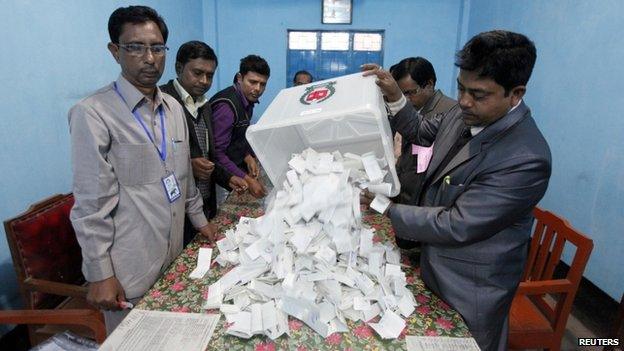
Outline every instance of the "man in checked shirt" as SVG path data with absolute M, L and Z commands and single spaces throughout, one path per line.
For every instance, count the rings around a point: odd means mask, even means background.
M 215 183 L 228 190 L 243 191 L 247 189 L 247 183 L 241 178 L 233 174 L 214 162 L 215 156 L 214 136 L 212 129 L 212 111 L 204 94 L 210 89 L 218 63 L 216 55 L 212 48 L 202 41 L 190 41 L 182 45 L 177 52 L 175 66 L 177 78 L 160 87 L 162 91 L 172 96 L 183 106 L 189 132 L 189 143 L 193 175 L 202 196 L 204 204 L 204 212 L 207 218 L 211 219 L 215 216 L 217 211 L 216 190 Z M 188 244 L 195 236 L 196 231 L 187 217 L 185 222 L 184 245 Z

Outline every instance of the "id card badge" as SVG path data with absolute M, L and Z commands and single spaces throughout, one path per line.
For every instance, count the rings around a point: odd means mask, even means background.
M 172 203 L 178 199 L 182 195 L 179 187 L 178 182 L 173 172 L 172 173 L 162 178 L 162 182 L 164 186 L 167 197 L 170 203 Z

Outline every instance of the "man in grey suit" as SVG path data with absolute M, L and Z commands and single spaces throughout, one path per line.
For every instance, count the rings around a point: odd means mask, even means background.
M 460 69 L 457 81 L 459 105 L 443 115 L 424 120 L 405 99 L 391 75 L 374 65 L 364 65 L 365 75 L 376 75 L 378 84 L 387 97 L 392 114 L 391 123 L 408 141 L 425 146 L 434 145 L 433 158 L 429 166 L 418 206 L 395 204 L 386 209 L 398 238 L 422 242 L 421 275 L 428 287 L 462 315 L 476 341 L 483 350 L 503 350 L 507 349 L 508 312 L 525 263 L 532 222 L 532 210 L 545 193 L 551 172 L 551 159 L 549 147 L 522 99 L 536 59 L 535 45 L 524 35 L 506 31 L 491 31 L 476 35 L 457 53 L 456 64 Z
M 410 57 L 402 60 L 392 68 L 391 73 L 405 97 L 424 118 L 432 118 L 438 114 L 448 112 L 458 102 L 443 94 L 440 90 L 435 88 L 437 79 L 433 65 L 423 57 Z M 418 172 L 419 165 L 426 169 L 426 165 L 421 164 L 427 162 L 427 158 L 422 153 L 419 164 L 418 154 L 414 154 L 411 143 L 403 141 L 401 134 L 397 132 L 394 137 L 395 147 L 400 147 L 398 154 L 396 168 L 398 177 L 401 184 L 401 191 L 395 200 L 399 203 L 417 205 L 422 184 L 424 180 L 425 172 Z M 429 152 L 430 150 L 421 149 L 420 152 Z

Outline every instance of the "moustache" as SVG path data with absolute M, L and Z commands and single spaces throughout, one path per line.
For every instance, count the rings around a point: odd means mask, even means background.
M 466 110 L 462 109 L 461 108 L 462 116 L 475 116 L 474 114 Z
M 140 72 L 144 74 L 151 75 L 157 75 L 161 73 L 156 69 L 150 68 L 152 69 L 141 69 Z

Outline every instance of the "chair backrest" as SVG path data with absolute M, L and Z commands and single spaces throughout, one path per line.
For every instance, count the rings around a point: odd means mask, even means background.
M 71 284 L 81 284 L 85 281 L 81 271 L 82 259 L 81 251 L 69 217 L 69 214 L 74 202 L 73 194 L 66 194 L 53 196 L 33 205 L 26 212 L 4 222 L 5 229 L 22 295 L 28 308 L 49 308 L 58 303 L 58 296 L 31 291 L 24 286 L 24 281 L 29 278 L 46 280 Z
M 533 212 L 535 217 L 535 225 L 526 266 L 521 281 L 541 281 L 552 280 L 555 269 L 559 263 L 565 246 L 567 242 L 575 246 L 576 250 L 565 279 L 570 282 L 568 289 L 561 293 L 555 304 L 554 308 L 547 303 L 543 295 L 531 296 L 532 300 L 549 319 L 555 330 L 564 328 L 586 265 L 593 247 L 593 241 L 572 227 L 568 221 L 551 212 L 536 207 Z

